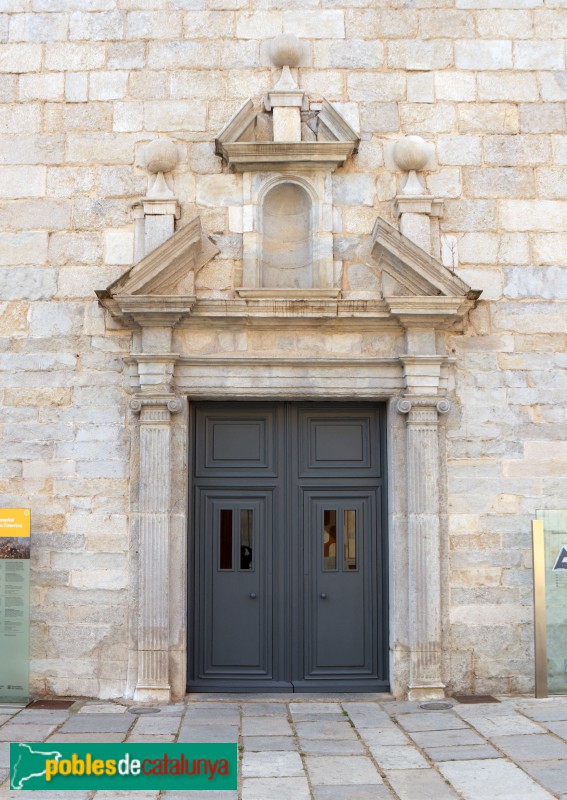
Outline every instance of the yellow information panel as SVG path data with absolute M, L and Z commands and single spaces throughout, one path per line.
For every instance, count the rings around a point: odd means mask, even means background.
M 0 654 L 0 702 L 27 703 L 29 699 L 29 617 L 31 518 L 30 509 L 2 508 L 0 512 Z

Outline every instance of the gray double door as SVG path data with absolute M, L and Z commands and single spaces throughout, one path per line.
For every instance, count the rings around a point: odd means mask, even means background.
M 383 408 L 375 404 L 212 402 L 192 405 L 192 513 L 190 558 L 194 592 L 189 597 L 189 618 L 194 623 L 189 652 L 189 691 L 387 691 L 387 562 L 383 518 L 384 461 Z

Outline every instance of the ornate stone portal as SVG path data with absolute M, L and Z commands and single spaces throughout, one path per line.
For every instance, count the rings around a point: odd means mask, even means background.
M 437 348 L 443 329 L 457 326 L 479 295 L 439 262 L 436 238 L 423 235 L 433 230 L 442 207 L 434 198 L 412 194 L 396 198 L 404 235 L 379 217 L 366 250 L 381 278 L 382 290 L 361 301 L 341 297 L 340 267 L 332 259 L 332 225 L 331 172 L 354 151 L 357 135 L 330 104 L 322 104 L 312 136 L 306 133 L 301 116 L 306 100 L 290 75 L 291 62 L 282 64 L 282 76 L 264 106 L 273 117 L 269 126 L 248 100 L 218 136 L 217 147 L 231 168 L 245 172 L 243 206 L 244 225 L 242 286 L 235 286 L 232 300 L 197 296 L 194 277 L 218 252 L 194 218 L 140 259 L 125 275 L 97 296 L 114 318 L 133 330 L 130 364 L 133 395 L 130 408 L 139 421 L 133 447 L 132 558 L 131 694 L 138 700 L 167 700 L 185 693 L 187 614 L 186 530 L 188 443 L 186 398 L 369 399 L 389 402 L 388 424 L 391 579 L 391 688 L 398 697 L 429 698 L 443 696 L 442 564 L 443 472 L 444 446 L 439 447 L 439 417 L 450 410 L 447 393 L 451 359 Z M 293 329 L 314 339 L 354 333 L 376 342 L 372 352 L 323 356 L 315 350 L 267 352 L 264 344 L 241 351 L 217 349 L 207 354 L 194 354 L 191 338 L 205 330 L 218 338 L 248 331 L 284 337 Z M 273 130 L 273 141 L 258 141 L 258 130 Z M 148 222 L 144 204 L 139 236 Z

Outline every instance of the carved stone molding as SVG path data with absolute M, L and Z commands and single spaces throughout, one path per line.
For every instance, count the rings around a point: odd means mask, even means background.
M 447 414 L 451 408 L 451 404 L 449 400 L 445 398 L 438 399 L 434 397 L 430 398 L 415 398 L 403 397 L 398 400 L 397 409 L 400 413 L 406 415 L 413 411 L 414 414 L 420 410 L 425 412 L 424 418 L 428 411 L 434 411 L 439 414 Z
M 129 403 L 130 409 L 136 414 L 141 414 L 142 412 L 161 411 L 166 411 L 171 414 L 180 412 L 182 406 L 181 401 L 177 396 L 171 395 L 154 397 L 138 396 L 131 399 Z

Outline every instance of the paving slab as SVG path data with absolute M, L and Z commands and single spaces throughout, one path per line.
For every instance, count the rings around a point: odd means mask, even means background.
M 51 742 L 68 743 L 93 743 L 122 742 L 126 740 L 126 733 L 110 733 L 106 732 L 92 733 L 66 733 L 57 731 L 45 741 Z
M 556 793 L 564 792 L 567 787 L 567 761 L 563 760 L 557 761 L 547 761 L 531 761 L 522 763 L 522 768 L 538 782 L 551 792 Z
M 319 715 L 328 714 L 338 714 L 342 715 L 342 710 L 341 705 L 337 702 L 304 702 L 300 703 L 294 702 L 289 702 L 289 709 L 294 719 L 301 719 L 302 716 L 306 714 L 315 714 Z
M 354 730 L 345 717 L 343 721 L 326 721 L 323 719 L 316 722 L 297 722 L 295 727 L 300 738 L 305 739 L 324 739 L 353 740 L 357 738 Z
M 384 729 L 372 728 L 359 729 L 358 732 L 367 745 L 372 745 L 382 746 L 401 745 L 411 744 L 410 740 L 406 734 L 394 725 L 393 727 Z
M 71 717 L 70 712 L 63 710 L 24 710 L 11 718 L 15 724 L 52 724 L 57 725 L 61 724 Z
M 282 736 L 291 735 L 292 732 L 291 727 L 286 717 L 267 716 L 261 717 L 252 717 L 248 716 L 243 718 L 242 723 L 242 736 Z
M 125 800 L 126 796 L 131 793 L 123 790 L 121 791 L 97 791 L 93 796 L 94 800 Z M 159 796 L 159 791 L 142 791 L 136 790 L 135 795 L 135 800 L 156 800 Z
M 166 800 L 237 800 L 238 795 L 236 791 L 216 791 L 190 791 L 166 791 L 160 796 Z M 134 796 L 130 796 L 129 800 L 138 800 L 137 791 Z
M 417 749 L 410 745 L 405 746 L 370 746 L 370 751 L 381 769 L 385 770 L 392 769 L 415 769 L 428 768 L 430 765 Z
M 289 778 L 245 778 L 243 781 L 242 800 L 310 800 L 311 797 L 308 784 L 305 777 L 293 777 Z M 208 796 L 205 800 L 209 800 Z M 209 795 L 213 793 L 206 793 Z
M 373 727 L 386 727 L 393 724 L 389 715 L 384 712 L 378 704 L 366 703 L 356 703 L 344 703 L 341 705 L 355 725 L 360 728 Z
M 240 712 L 230 709 L 226 710 L 218 709 L 200 709 L 192 709 L 188 710 L 184 718 L 184 724 L 229 724 L 240 724 Z
M 357 740 L 349 740 L 345 741 L 332 739 L 328 740 L 322 740 L 300 739 L 299 744 L 299 748 L 301 752 L 311 755 L 364 755 L 365 751 L 364 746 Z
M 559 705 L 531 706 L 526 707 L 520 706 L 522 712 L 533 720 L 541 722 L 554 721 L 567 721 L 567 703 Z
M 508 736 L 534 734 L 545 735 L 545 730 L 542 726 L 535 723 L 520 714 L 515 714 L 511 715 L 487 716 L 468 717 L 468 723 L 482 735 L 488 738 L 499 736 Z
M 199 724 L 201 725 L 189 726 L 183 725 L 179 733 L 178 742 L 234 742 L 238 741 L 239 729 L 237 725 L 212 725 Z
M 567 740 L 567 721 L 546 721 L 541 723 L 545 726 L 546 730 L 547 729 L 563 739 Z
M 81 714 L 122 714 L 127 712 L 129 707 L 118 703 L 90 703 L 86 702 L 76 713 Z
M 326 785 L 348 785 L 359 784 L 370 785 L 383 783 L 381 777 L 369 758 L 361 756 L 342 756 L 330 757 L 306 756 L 305 760 L 311 782 L 314 787 Z
M 483 744 L 481 745 L 471 745 L 440 747 L 424 747 L 423 750 L 430 759 L 435 762 L 482 759 L 501 758 L 501 753 L 489 744 Z
M 458 800 L 458 795 L 450 788 L 442 777 L 433 769 L 417 769 L 386 770 L 386 778 L 401 800 L 444 800 Z
M 176 741 L 176 736 L 173 734 L 146 734 L 148 735 L 141 734 L 137 734 L 134 732 L 127 737 L 127 742 L 138 743 L 171 743 Z
M 287 718 L 287 704 L 277 703 L 261 702 L 259 703 L 253 703 L 243 704 L 242 709 L 242 713 L 244 717 L 249 716 L 283 716 Z
M 384 785 L 371 785 L 366 786 L 360 785 L 324 786 L 315 787 L 314 792 L 314 796 L 315 800 L 393 800 L 394 796 L 390 790 Z
M 137 717 L 133 731 L 135 735 L 159 734 L 176 734 L 180 725 L 180 717 L 174 716 L 160 716 L 154 719 L 152 714 L 152 719 L 148 716 Z
M 65 733 L 73 733 L 126 732 L 133 725 L 136 720 L 132 715 L 112 714 L 99 714 L 87 715 L 72 715 L 60 730 Z
M 419 713 L 407 714 L 400 714 L 396 717 L 398 722 L 407 732 L 420 731 L 426 731 L 447 730 L 463 728 L 467 727 L 466 721 L 453 714 L 451 711 L 441 712 L 423 711 Z
M 466 761 L 459 762 L 455 761 L 440 763 L 439 769 L 457 791 L 466 800 L 551 800 L 552 795 L 536 783 L 517 766 L 503 759 Z
M 55 796 L 55 792 L 51 791 L 34 790 L 29 792 L 20 790 L 16 791 L 12 791 L 7 788 L 0 789 L 0 800 L 61 800 Z M 83 791 L 65 790 L 65 800 L 90 800 L 93 791 Z
M 272 736 L 268 737 L 258 736 L 248 736 L 243 738 L 243 744 L 244 750 L 260 752 L 261 751 L 272 750 L 270 751 L 281 750 L 288 751 L 297 749 L 295 737 L 289 736 Z
M 46 725 L 40 724 L 19 724 L 15 722 L 9 722 L 0 727 L 0 741 L 5 742 L 41 742 L 58 727 L 53 724 Z
M 9 767 L 10 759 L 10 742 L 2 742 L 0 745 L 0 768 Z
M 486 744 L 485 740 L 477 733 L 469 728 L 463 728 L 440 731 L 419 731 L 410 733 L 411 738 L 421 747 L 438 747 L 467 745 Z
M 562 759 L 567 759 L 567 744 L 549 734 L 537 735 L 530 734 L 526 735 L 495 736 L 490 740 L 514 761 L 528 761 Z
M 420 702 L 412 701 L 397 701 L 393 700 L 388 702 L 379 702 L 382 708 L 389 716 L 396 716 L 401 713 L 413 713 L 419 711 Z
M 250 752 L 244 753 L 242 761 L 242 774 L 243 778 L 262 777 L 295 777 L 304 775 L 303 765 L 300 756 L 297 752 L 267 751 L 263 752 Z

